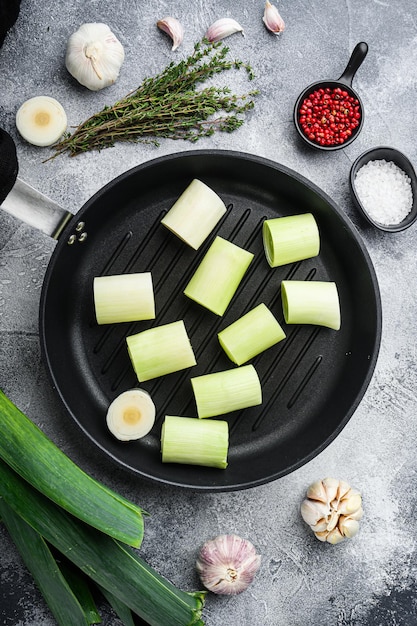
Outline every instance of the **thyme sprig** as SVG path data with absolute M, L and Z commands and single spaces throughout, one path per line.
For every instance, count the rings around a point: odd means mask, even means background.
M 220 42 L 212 43 L 204 40 L 195 44 L 193 53 L 187 58 L 177 63 L 172 62 L 158 75 L 145 79 L 138 89 L 128 94 L 112 106 L 106 106 L 77 127 L 73 133 L 67 133 L 61 141 L 54 146 L 55 153 L 52 158 L 67 151 L 72 156 L 94 149 L 100 150 L 112 146 L 119 141 L 144 141 L 158 145 L 157 138 L 183 139 L 194 142 L 201 138 L 213 135 L 216 131 L 231 132 L 240 127 L 244 121 L 244 114 L 254 106 L 254 97 L 258 92 L 253 90 L 241 95 L 233 94 L 230 88 L 210 86 L 197 90 L 197 85 L 229 69 L 246 70 L 248 79 L 252 80 L 254 76 L 251 67 L 239 60 L 231 60 L 227 58 L 229 49 Z

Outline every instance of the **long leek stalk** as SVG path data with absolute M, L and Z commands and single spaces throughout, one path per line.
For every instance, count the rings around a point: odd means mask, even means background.
M 229 438 L 228 425 L 227 421 L 206 419 L 202 420 L 195 418 L 172 416 L 166 416 L 161 431 L 161 441 L 162 461 L 166 463 L 180 463 L 215 467 L 223 469 L 227 467 L 227 461 Z
M 91 622 L 87 617 L 72 589 L 61 572 L 56 561 L 43 537 L 21 518 L 7 503 L 4 498 L 0 498 L 0 511 L 1 517 L 15 545 L 56 620 L 60 626 L 88 626 Z
M 207 418 L 258 405 L 262 403 L 262 390 L 258 375 L 253 365 L 245 365 L 234 369 L 217 372 L 191 378 L 191 382 L 195 398 L 199 418 Z
M 103 276 L 95 277 L 93 281 L 93 293 L 96 318 L 98 324 L 106 324 L 155 319 L 155 304 L 152 277 L 150 272 L 141 273 Z
M 325 326 L 335 330 L 339 330 L 341 325 L 341 317 L 339 297 L 337 287 L 334 282 L 314 281 L 300 281 L 288 280 L 281 283 L 282 302 L 284 317 L 287 324 L 308 324 Z
M 184 294 L 217 315 L 223 316 L 252 260 L 254 255 L 246 250 L 217 235 L 185 289 Z
M 183 241 L 194 249 L 197 250 L 209 235 L 226 211 L 226 206 L 220 197 L 207 185 L 198 179 L 194 179 L 181 195 L 161 221 L 161 223 L 175 234 Z
M 0 460 L 0 495 L 21 518 L 95 582 L 109 591 L 117 598 L 151 626 L 202 626 L 201 614 L 205 599 L 205 592 L 185 592 L 180 590 L 143 561 L 134 550 L 90 526 L 76 519 L 32 487 L 7 465 Z
M 320 237 L 315 217 L 310 213 L 274 218 L 265 220 L 263 224 L 263 241 L 266 258 L 271 267 L 276 267 L 317 256 L 320 249 Z
M 139 381 L 143 382 L 197 365 L 194 354 L 183 320 L 151 328 L 126 338 L 130 358 Z
M 144 523 L 141 509 L 88 475 L 68 457 L 26 416 L 10 401 L 0 389 L 0 457 L 21 476 L 49 498 L 74 515 L 102 531 L 135 547 L 140 546 L 143 537 Z
M 284 331 L 270 310 L 265 304 L 261 303 L 256 307 L 222 330 L 218 335 L 219 342 L 229 358 L 238 365 L 242 365 L 255 356 L 261 353 L 284 339 L 286 336 Z

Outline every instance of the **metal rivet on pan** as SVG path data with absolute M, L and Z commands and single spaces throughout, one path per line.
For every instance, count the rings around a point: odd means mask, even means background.
M 82 232 L 78 238 L 79 243 L 80 242 L 84 242 L 86 240 L 87 236 L 87 232 L 83 232 L 83 234 Z
M 71 245 L 74 244 L 76 240 L 76 237 L 73 233 L 69 238 L 67 243 L 69 244 L 67 245 Z
M 77 225 L 75 229 L 78 233 L 79 232 L 83 230 L 85 226 L 85 222 L 81 221 L 77 224 Z

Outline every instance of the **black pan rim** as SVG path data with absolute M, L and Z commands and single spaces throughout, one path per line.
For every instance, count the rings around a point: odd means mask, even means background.
M 372 378 L 378 358 L 382 331 L 382 308 L 378 281 L 370 256 L 358 231 L 349 219 L 331 198 L 316 185 L 302 175 L 284 165 L 264 157 L 240 151 L 216 149 L 195 149 L 171 153 L 148 160 L 128 170 L 110 181 L 95 193 L 72 218 L 62 233 L 48 264 L 41 291 L 39 314 L 39 330 L 41 354 L 46 367 L 47 374 L 52 386 L 69 415 L 86 436 L 109 458 L 119 467 L 126 469 L 134 475 L 156 483 L 198 492 L 226 492 L 247 489 L 274 481 L 297 470 L 316 457 L 339 435 L 350 419 L 363 398 Z M 329 437 L 307 455 L 290 465 L 286 469 L 254 480 L 241 483 L 222 485 L 195 485 L 157 477 L 145 471 L 133 468 L 116 457 L 93 438 L 72 412 L 58 386 L 49 358 L 46 343 L 46 331 L 44 322 L 46 301 L 50 279 L 61 247 L 65 245 L 69 235 L 73 232 L 76 224 L 81 221 L 91 205 L 95 204 L 113 186 L 122 182 L 137 172 L 158 166 L 159 164 L 183 158 L 203 157 L 207 157 L 249 160 L 287 175 L 308 188 L 324 200 L 345 224 L 360 250 L 368 267 L 376 305 L 376 315 L 373 350 L 370 356 L 367 373 L 348 411 Z

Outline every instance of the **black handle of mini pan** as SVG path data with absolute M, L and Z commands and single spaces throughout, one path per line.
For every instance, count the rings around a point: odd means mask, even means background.
M 352 53 L 348 63 L 344 71 L 340 77 L 339 77 L 338 81 L 350 87 L 351 87 L 353 79 L 360 66 L 361 66 L 367 54 L 368 50 L 368 45 L 364 42 L 359 42 L 355 47 Z

